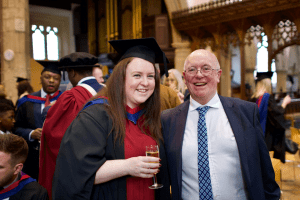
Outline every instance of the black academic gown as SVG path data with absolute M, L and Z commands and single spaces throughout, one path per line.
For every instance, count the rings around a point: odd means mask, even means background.
M 286 121 L 284 117 L 284 115 L 285 109 L 282 107 L 277 105 L 277 104 L 271 94 L 268 101 L 268 107 L 267 118 L 265 134 L 265 141 L 267 145 L 267 147 L 269 151 L 274 151 L 274 158 L 280 159 L 282 161 L 281 162 L 285 163 L 285 137 Z M 249 101 L 256 102 L 257 98 L 254 98 Z
M 15 134 L 16 134 L 23 137 L 27 142 L 29 147 L 29 152 L 28 157 L 24 165 L 23 171 L 30 176 L 35 179 L 38 179 L 39 169 L 39 150 L 40 144 L 37 140 L 29 141 L 29 135 L 31 131 L 36 129 L 37 128 L 42 128 L 43 124 L 41 110 L 41 104 L 28 101 L 19 106 L 16 112 Z M 31 94 L 31 95 L 40 97 L 41 95 L 41 90 L 39 91 Z
M 80 113 L 71 124 L 67 130 L 62 140 L 56 163 L 55 171 L 52 184 L 52 194 L 53 200 L 79 200 L 88 199 L 97 200 L 101 199 L 106 200 L 126 200 L 126 177 L 121 177 L 98 185 L 94 185 L 95 174 L 100 167 L 104 164 L 106 160 L 124 159 L 124 146 L 118 142 L 114 143 L 114 131 L 109 134 L 112 128 L 112 121 L 107 112 L 104 104 L 97 104 L 88 107 Z M 157 175 L 159 183 L 163 183 L 164 187 L 155 191 L 156 199 L 166 200 L 170 198 L 170 186 L 164 147 L 161 142 L 160 148 L 161 166 L 160 171 Z
M 49 200 L 48 194 L 46 189 L 44 188 L 36 182 L 33 182 L 26 184 L 19 192 L 14 195 L 10 197 L 9 196 L 9 200 Z

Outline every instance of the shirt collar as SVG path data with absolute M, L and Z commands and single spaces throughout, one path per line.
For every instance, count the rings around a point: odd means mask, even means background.
M 210 106 L 208 107 L 215 108 L 219 108 L 220 106 L 220 100 L 218 95 L 217 92 L 214 96 L 207 104 L 203 105 L 199 103 L 192 98 L 192 96 L 190 96 L 190 111 L 196 110 L 199 107 Z
M 47 93 L 42 89 L 44 88 L 41 88 L 41 96 L 42 98 L 46 98 Z M 55 94 L 55 92 L 50 94 L 51 96 Z
M 86 77 L 80 80 L 77 85 L 82 84 L 84 81 L 92 79 L 96 79 L 95 78 L 94 76 L 90 76 Z

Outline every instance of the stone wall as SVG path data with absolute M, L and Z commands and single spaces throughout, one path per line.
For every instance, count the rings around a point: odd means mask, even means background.
M 29 59 L 30 59 L 30 44 L 29 9 L 29 5 L 28 0 L 2 0 L 2 41 L 2 48 L 4 56 L 1 59 L 1 83 L 5 86 L 7 93 L 7 98 L 12 99 L 15 103 L 17 99 L 16 77 L 30 77 Z

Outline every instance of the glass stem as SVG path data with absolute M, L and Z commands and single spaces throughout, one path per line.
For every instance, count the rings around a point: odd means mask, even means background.
M 157 185 L 157 179 L 156 174 L 154 174 L 153 179 L 154 184 L 152 185 Z

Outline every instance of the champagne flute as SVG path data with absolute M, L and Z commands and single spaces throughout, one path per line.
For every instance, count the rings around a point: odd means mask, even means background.
M 159 149 L 158 145 L 148 145 L 150 146 L 146 146 L 146 156 L 159 157 Z M 163 187 L 163 185 L 162 184 L 158 184 L 157 181 L 156 172 L 153 177 L 153 182 L 155 183 L 151 186 L 148 187 L 151 189 L 158 189 Z

